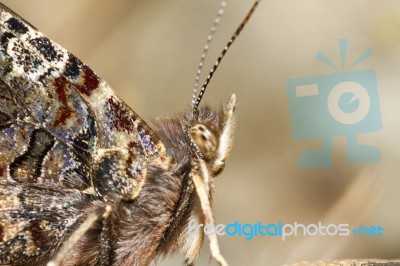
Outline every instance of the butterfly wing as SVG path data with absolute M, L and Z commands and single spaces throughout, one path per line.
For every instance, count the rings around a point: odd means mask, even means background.
M 48 253 L 65 237 L 65 233 L 76 225 L 88 202 L 95 200 L 110 193 L 116 193 L 126 198 L 134 198 L 138 193 L 146 177 L 147 166 L 153 163 L 163 168 L 167 159 L 164 146 L 145 122 L 119 99 L 105 81 L 100 78 L 86 65 L 73 55 L 49 39 L 12 11 L 0 3 L 0 264 L 22 257 L 26 259 Z

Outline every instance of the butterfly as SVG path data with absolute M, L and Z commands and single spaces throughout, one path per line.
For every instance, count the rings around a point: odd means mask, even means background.
M 235 116 L 235 95 L 231 96 L 227 104 L 215 108 L 199 107 L 204 91 L 223 56 L 245 25 L 257 5 L 257 0 L 221 54 L 206 80 L 198 96 L 194 93 L 192 109 L 171 118 L 159 119 L 152 128 L 120 99 L 116 95 L 107 83 L 89 67 L 72 54 L 48 38 L 33 26 L 4 5 L 0 3 L 0 265 L 146 265 L 159 256 L 178 252 L 184 254 L 187 265 L 192 265 L 198 255 L 204 239 L 204 233 L 200 231 L 188 233 L 188 224 L 213 224 L 211 207 L 214 193 L 213 178 L 222 172 L 231 147 Z M 227 265 L 219 250 L 216 234 L 209 236 L 212 256 L 222 265 Z

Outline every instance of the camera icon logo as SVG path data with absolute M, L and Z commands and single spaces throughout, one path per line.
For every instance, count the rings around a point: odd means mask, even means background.
M 382 129 L 382 124 L 379 103 L 376 74 L 373 69 L 366 70 L 342 72 L 323 75 L 289 79 L 286 84 L 291 122 L 292 132 L 295 139 L 300 141 L 320 139 L 322 143 L 321 149 L 304 151 L 299 157 L 299 166 L 305 168 L 327 168 L 332 167 L 332 138 L 338 136 L 347 135 L 347 162 L 352 163 L 376 163 L 380 161 L 381 157 L 380 151 L 375 147 L 357 143 L 357 134 L 378 131 Z M 342 60 L 342 65 L 344 65 L 347 44 L 347 40 L 339 40 Z M 332 67 L 337 67 L 321 53 L 317 53 L 317 59 Z M 373 54 L 368 49 L 351 67 L 357 65 Z

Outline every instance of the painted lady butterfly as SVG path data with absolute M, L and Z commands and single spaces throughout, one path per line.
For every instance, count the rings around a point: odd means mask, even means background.
M 213 223 L 211 205 L 214 191 L 212 178 L 222 171 L 231 146 L 234 118 L 235 98 L 234 94 L 225 106 L 214 109 L 198 107 L 208 83 L 225 53 L 247 22 L 257 5 L 257 1 L 232 37 L 216 62 L 198 96 L 194 93 L 193 108 L 188 112 L 169 119 L 160 119 L 154 128 L 150 128 L 141 118 L 118 98 L 106 82 L 96 75 L 94 71 L 73 55 L 45 36 L 29 23 L 0 3 L 0 265 L 147 265 L 157 256 L 180 252 L 184 253 L 187 264 L 192 264 L 198 255 L 205 235 L 200 231 L 189 234 L 187 228 L 188 223 Z M 224 258 L 220 255 L 216 235 L 210 235 L 211 255 L 222 265 L 226 265 Z M 215 24 L 223 12 L 221 8 Z

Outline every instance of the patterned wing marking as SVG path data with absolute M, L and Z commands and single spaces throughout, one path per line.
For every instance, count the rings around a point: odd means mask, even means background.
M 12 95 L 20 100 L 34 123 L 44 128 L 69 147 L 81 154 L 89 154 L 93 158 L 94 170 L 108 168 L 117 168 L 119 174 L 100 175 L 105 179 L 114 178 L 108 181 L 114 187 L 113 192 L 120 191 L 123 195 L 128 191 L 134 191 L 138 184 L 144 182 L 148 164 L 154 164 L 167 169 L 168 161 L 163 144 L 143 120 L 116 97 L 105 81 L 101 79 L 87 66 L 74 56 L 19 19 L 3 9 L 0 15 L 1 32 L 0 47 L 0 75 L 5 83 L 11 87 Z M 93 184 L 104 184 L 103 180 L 93 180 Z M 99 188 L 99 192 L 106 192 L 110 184 L 103 188 Z M 93 177 L 99 176 L 94 173 Z
M 1 28 L 2 38 L 0 45 L 0 53 L 3 59 L 0 63 L 0 77 L 7 86 L 2 86 L 2 90 L 8 91 L 17 102 L 17 109 L 23 107 L 26 111 L 23 117 L 18 117 L 21 119 L 26 119 L 30 118 L 32 123 L 35 123 L 54 133 L 60 139 L 73 148 L 82 152 L 88 153 L 93 152 L 96 139 L 96 129 L 94 119 L 87 104 L 81 99 L 80 95 L 75 93 L 73 86 L 67 83 L 64 78 L 60 77 L 57 71 L 40 58 L 38 58 L 30 50 L 25 48 L 20 40 L 7 30 Z M 13 103 L 6 103 L 8 107 Z M 3 109 L 5 113 L 8 109 Z
M 29 114 L 24 102 L 21 97 L 12 94 L 14 91 L 0 77 L 0 179 L 6 179 L 21 182 L 53 182 L 59 184 L 64 184 L 69 187 L 84 189 L 91 185 L 88 164 L 89 159 L 85 153 L 81 153 L 83 145 L 76 141 L 74 145 L 82 145 L 79 149 L 69 148 L 65 141 L 67 134 L 57 136 L 40 126 Z M 76 140 L 84 143 L 85 138 Z
M 36 129 L 32 131 L 30 139 L 27 150 L 21 155 L 14 160 L 10 165 L 10 175 L 14 180 L 19 181 L 23 181 L 31 179 L 35 181 L 41 175 L 42 163 L 44 158 L 53 146 L 55 142 L 54 137 L 47 132 L 42 129 Z
M 50 40 L 41 33 L 6 12 L 2 12 L 0 20 L 2 26 L 17 38 L 21 44 L 30 54 L 34 54 L 34 61 L 39 60 L 40 62 L 31 62 L 44 70 L 40 73 L 37 68 L 31 68 L 28 78 L 34 81 L 40 78 L 43 72 L 49 71 L 49 66 L 60 73 L 59 75 L 65 79 L 65 81 L 59 81 L 58 87 L 62 87 L 65 83 L 72 84 L 75 92 L 78 92 L 87 101 L 90 108 L 94 113 L 97 121 L 102 121 L 102 125 L 97 125 L 100 130 L 98 135 L 100 144 L 99 148 L 107 148 L 111 146 L 121 146 L 121 144 L 127 144 L 133 139 L 139 139 L 142 145 L 142 148 L 148 157 L 155 157 L 164 152 L 164 148 L 156 136 L 143 120 L 121 101 L 116 97 L 114 93 L 105 81 L 101 79 L 86 65 L 70 53 L 54 42 Z M 137 133 L 138 126 L 142 126 L 148 139 L 143 139 Z M 22 65 L 13 57 L 15 65 Z M 20 54 L 26 54 L 23 50 L 17 52 Z M 11 49 L 15 49 L 14 44 Z
M 11 263 L 16 266 L 19 263 L 25 265 L 30 261 L 33 265 L 38 265 L 40 260 L 47 260 L 47 258 L 61 242 L 67 232 L 76 225 L 78 221 L 82 216 L 82 203 L 88 197 L 77 190 L 65 190 L 61 191 L 56 187 L 27 184 L 18 185 L 0 180 L 0 205 L 2 209 L 0 213 L 0 264 L 2 265 Z M 22 208 L 25 212 L 21 212 Z

